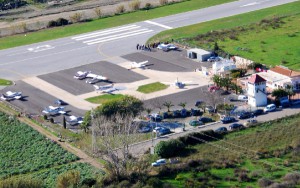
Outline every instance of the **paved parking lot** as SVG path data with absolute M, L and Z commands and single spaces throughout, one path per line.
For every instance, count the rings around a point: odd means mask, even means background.
M 0 92 L 4 93 L 7 91 L 22 91 L 24 98 L 23 100 L 16 100 L 10 101 L 11 104 L 18 107 L 19 108 L 23 109 L 23 112 L 28 113 L 26 114 L 38 115 L 42 114 L 42 110 L 50 105 L 55 106 L 54 102 L 57 98 L 54 97 L 30 85 L 22 81 L 18 81 L 17 80 L 16 85 L 7 87 Z M 67 115 L 83 116 L 86 112 L 70 105 L 68 105 L 64 107 L 68 113 Z M 55 122 L 62 122 L 62 115 L 54 117 Z
M 183 108 L 177 105 L 182 102 L 187 102 L 186 107 L 187 109 L 194 108 L 195 110 L 195 102 L 198 100 L 204 101 L 207 105 L 210 105 L 210 101 L 215 100 L 217 104 L 222 103 L 224 103 L 224 97 L 226 103 L 231 103 L 229 98 L 234 98 L 234 94 L 221 95 L 222 91 L 217 92 L 220 94 L 218 98 L 214 99 L 212 99 L 211 94 L 212 93 L 208 92 L 207 86 L 204 86 L 188 90 L 182 89 L 182 92 L 175 93 L 173 94 L 160 97 L 148 100 L 145 101 L 145 106 L 148 107 L 152 108 L 156 106 L 158 104 L 162 104 L 166 101 L 171 101 L 174 106 L 170 109 L 173 110 L 179 109 Z M 232 104 L 236 105 L 240 105 L 244 103 L 240 102 L 235 102 Z M 161 106 L 163 110 L 167 110 L 165 106 Z M 160 109 L 156 108 L 155 108 L 154 112 L 156 112 Z
M 185 50 L 181 51 L 174 51 L 164 52 L 161 50 L 151 51 L 153 52 L 143 51 L 138 51 L 137 53 L 129 54 L 121 57 L 127 59 L 130 61 L 133 61 L 140 62 L 148 60 L 149 61 L 147 64 L 149 69 L 171 72 L 189 72 L 201 67 L 202 63 L 190 60 L 191 59 L 186 58 L 186 52 Z
M 133 72 L 114 64 L 104 61 L 99 62 L 90 64 L 61 71 L 39 76 L 39 78 L 44 80 L 74 95 L 79 95 L 90 92 L 95 91 L 92 85 L 86 83 L 86 79 L 82 80 L 78 80 L 73 78 L 77 71 L 92 71 L 92 73 L 99 74 L 109 78 L 108 82 L 103 81 L 96 84 L 99 85 L 105 85 L 109 82 L 118 83 L 130 83 L 148 78 L 137 73 Z

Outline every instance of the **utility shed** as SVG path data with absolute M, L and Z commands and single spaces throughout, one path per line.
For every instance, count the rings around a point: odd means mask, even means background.
M 199 61 L 207 61 L 207 59 L 211 57 L 211 52 L 204 50 L 202 49 L 194 48 L 192 49 L 188 49 L 187 52 L 187 57 L 191 59 L 195 59 Z

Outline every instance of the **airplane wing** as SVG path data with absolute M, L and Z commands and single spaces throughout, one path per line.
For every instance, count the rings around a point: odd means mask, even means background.
M 107 80 L 107 77 L 105 77 L 100 75 L 95 76 L 97 77 L 93 77 L 96 79 L 103 80 Z
M 9 96 L 16 94 L 14 93 L 16 92 L 8 91 L 5 93 Z
M 58 107 L 51 106 L 47 107 L 51 110 L 56 110 Z
M 66 112 L 61 110 L 57 112 L 61 114 L 66 114 Z
M 88 73 L 86 77 L 89 78 L 94 78 L 98 76 L 98 75 L 92 73 Z
M 139 65 L 143 65 L 149 62 L 147 61 L 149 60 L 138 63 Z
M 12 97 L 15 99 L 17 99 L 17 100 L 22 98 L 23 97 L 19 95 L 19 96 Z
M 96 85 L 94 85 L 92 86 L 96 89 L 94 90 L 98 90 L 102 88 L 101 87 Z

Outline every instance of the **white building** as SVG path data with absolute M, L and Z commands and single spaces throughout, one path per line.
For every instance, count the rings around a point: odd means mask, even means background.
M 225 76 L 225 75 L 230 73 L 230 70 L 236 69 L 236 66 L 234 62 L 230 60 L 222 59 L 221 61 L 217 61 L 213 63 L 212 68 L 212 74 L 216 74 L 221 76 Z
M 248 103 L 249 105 L 254 107 L 265 106 L 267 105 L 267 101 L 266 86 L 266 80 L 257 74 L 253 74 L 248 80 L 248 86 L 247 90 L 248 94 Z
M 294 71 L 282 66 L 277 66 L 271 69 L 266 72 L 263 72 L 259 73 L 260 76 L 264 78 L 267 82 L 266 86 L 272 89 L 286 88 L 287 85 L 291 85 L 292 86 L 294 90 L 300 90 L 300 72 L 298 72 Z

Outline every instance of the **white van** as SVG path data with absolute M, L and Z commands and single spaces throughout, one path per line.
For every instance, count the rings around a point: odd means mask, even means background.
M 239 95 L 238 98 L 239 101 L 248 101 L 248 97 L 244 95 Z
M 274 104 L 270 104 L 268 105 L 264 108 L 264 112 L 271 112 L 276 110 L 276 105 Z

